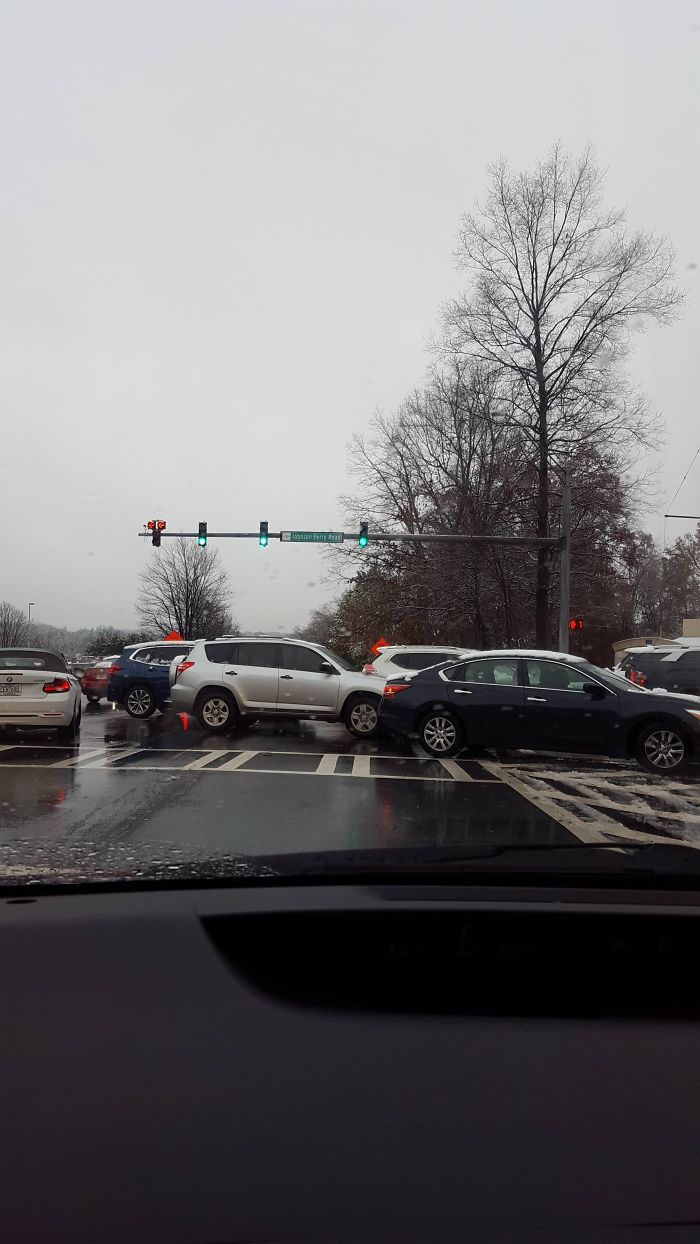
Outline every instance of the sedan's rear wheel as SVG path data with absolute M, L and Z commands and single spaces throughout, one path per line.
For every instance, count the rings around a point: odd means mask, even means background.
M 647 771 L 657 774 L 668 774 L 680 772 L 687 766 L 689 758 L 689 747 L 684 734 L 673 726 L 663 723 L 645 728 L 638 737 L 635 752 L 638 761 Z
M 149 717 L 156 711 L 156 701 L 153 692 L 145 684 L 136 684 L 129 688 L 125 701 L 126 712 L 132 717 L 138 719 L 144 719 Z
M 369 695 L 359 694 L 350 699 L 343 710 L 342 720 L 349 732 L 358 738 L 368 739 L 377 733 L 379 725 L 379 700 L 375 697 Z
M 220 733 L 235 726 L 239 719 L 238 709 L 232 696 L 227 691 L 212 691 L 204 694 L 200 699 L 196 707 L 196 716 L 201 726 L 209 732 Z
M 448 757 L 459 751 L 462 746 L 462 731 L 458 719 L 448 710 L 431 710 L 424 718 L 419 728 L 419 736 L 422 746 L 430 755 L 442 758 Z

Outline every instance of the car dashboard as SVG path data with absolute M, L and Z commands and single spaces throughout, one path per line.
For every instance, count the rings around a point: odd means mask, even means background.
M 700 906 L 694 893 L 492 884 L 287 884 L 263 879 L 252 885 L 5 895 L 0 901 L 0 988 L 4 999 L 0 1192 L 6 1240 L 241 1242 L 526 1240 L 669 1241 L 700 1238 L 700 1091 L 698 962 Z

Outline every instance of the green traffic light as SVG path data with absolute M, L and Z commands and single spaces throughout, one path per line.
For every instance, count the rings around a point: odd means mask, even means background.
M 199 547 L 206 547 L 207 543 L 207 522 L 200 522 L 199 526 L 197 542 Z
M 361 524 L 358 539 L 358 545 L 361 549 L 367 547 L 368 543 L 368 523 L 364 522 Z
M 259 546 L 265 549 L 268 545 L 268 521 L 260 521 Z

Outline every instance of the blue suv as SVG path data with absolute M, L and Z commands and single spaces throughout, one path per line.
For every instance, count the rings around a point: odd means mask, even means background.
M 123 707 L 130 716 L 141 719 L 148 718 L 157 710 L 162 712 L 170 700 L 169 667 L 174 658 L 186 656 L 194 645 L 186 641 L 156 641 L 127 646 L 111 667 L 107 691 L 107 698 Z

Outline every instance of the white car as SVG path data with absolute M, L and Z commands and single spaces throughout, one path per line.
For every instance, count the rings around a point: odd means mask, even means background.
M 379 675 L 385 680 L 402 674 L 407 671 L 418 672 L 450 659 L 473 655 L 476 650 L 445 645 L 393 645 L 380 648 L 377 656 L 373 657 L 372 661 L 364 665 L 363 672 L 368 675 Z
M 63 657 L 50 651 L 40 649 L 0 647 L 0 726 L 54 728 L 62 740 L 71 741 L 79 734 L 81 719 L 81 688 L 79 679 L 70 672 Z
M 289 638 L 229 636 L 210 641 L 198 641 L 184 658 L 171 669 L 171 700 L 174 711 L 193 714 L 205 730 L 220 733 L 232 728 L 243 718 L 293 717 L 343 722 L 350 733 L 363 740 L 371 737 L 378 729 L 378 712 L 385 683 L 384 677 L 368 677 L 354 670 L 340 657 L 319 645 Z

